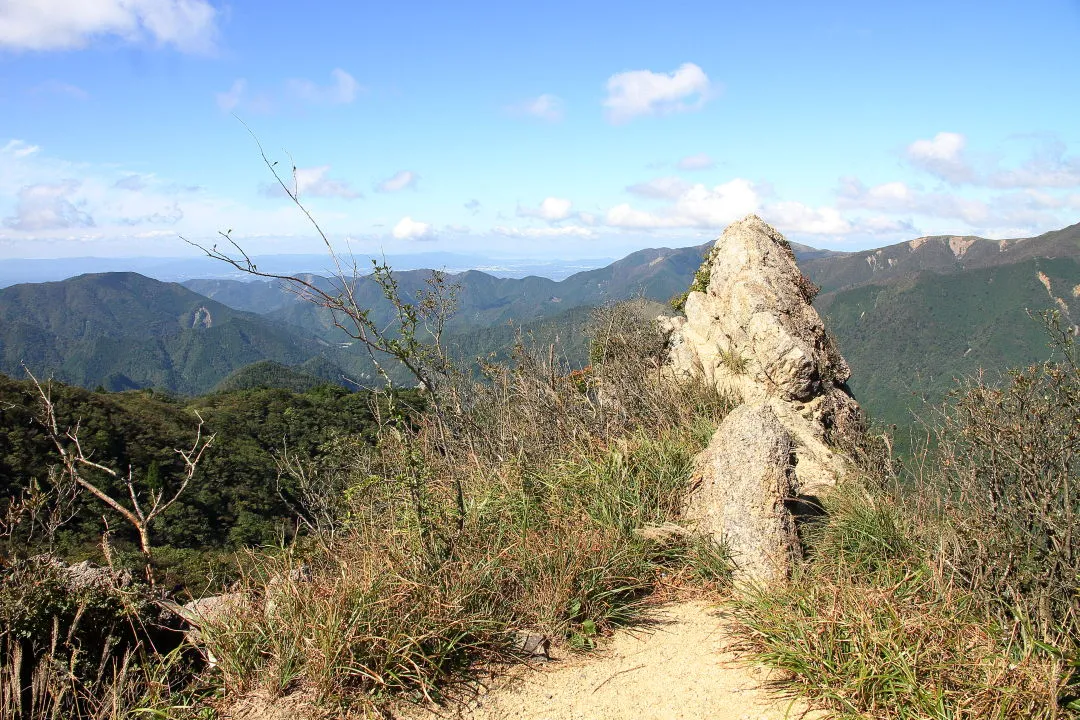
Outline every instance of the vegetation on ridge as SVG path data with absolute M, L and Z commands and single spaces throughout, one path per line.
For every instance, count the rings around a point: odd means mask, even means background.
M 759 659 L 784 670 L 811 695 L 844 716 L 870 718 L 1070 718 L 1080 707 L 1075 669 L 1080 665 L 1080 600 L 1076 581 L 1080 574 L 1080 546 L 1074 523 L 1080 508 L 1077 484 L 1080 465 L 1080 351 L 1071 330 L 1062 330 L 1056 313 L 1044 317 L 1056 353 L 1050 361 L 1011 371 L 999 385 L 977 375 L 960 386 L 929 426 L 933 443 L 925 446 L 917 463 L 898 474 L 884 456 L 865 458 L 862 478 L 825 498 L 826 518 L 805 532 L 812 556 L 787 586 L 746 592 L 737 602 L 737 614 Z

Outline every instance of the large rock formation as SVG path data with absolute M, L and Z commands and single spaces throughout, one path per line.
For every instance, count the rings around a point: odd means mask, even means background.
M 851 373 L 811 303 L 816 289 L 798 267 L 785 237 L 754 214 L 729 226 L 716 242 L 706 262 L 708 281 L 704 291 L 690 291 L 685 304 L 685 317 L 659 318 L 669 337 L 668 373 L 675 377 L 699 376 L 750 407 L 744 412 L 735 413 L 719 428 L 718 435 L 748 437 L 765 427 L 780 427 L 791 441 L 790 482 L 774 486 L 764 481 L 764 459 L 749 453 L 744 462 L 722 462 L 724 474 L 709 480 L 707 475 L 718 467 L 716 462 L 702 461 L 703 489 L 711 482 L 762 487 L 762 492 L 815 496 L 847 474 L 849 462 L 830 446 L 836 436 L 853 430 L 861 421 L 861 412 L 844 384 Z M 762 547 L 751 535 L 771 538 L 769 542 L 789 542 L 790 515 L 779 496 L 754 499 L 698 492 L 692 496 L 690 511 L 710 531 L 724 535 L 730 544 L 770 557 L 790 556 L 787 549 Z M 764 534 L 760 527 L 741 526 L 734 520 L 750 506 L 775 507 L 774 529 Z M 776 573 L 761 569 L 774 563 L 744 557 L 739 561 L 748 577 L 768 580 Z M 719 525 L 704 518 L 721 518 Z M 725 505 L 721 511 L 711 505 L 716 503 Z M 743 471 L 745 478 L 730 475 Z

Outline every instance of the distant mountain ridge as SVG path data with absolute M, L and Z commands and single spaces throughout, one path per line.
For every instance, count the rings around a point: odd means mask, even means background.
M 300 300 L 275 282 L 196 278 L 181 285 L 158 282 L 131 272 L 79 276 L 65 282 L 15 286 L 0 290 L 0 371 L 19 376 L 23 360 L 35 371 L 77 384 L 116 390 L 153 386 L 184 394 L 199 394 L 215 388 L 273 386 L 306 388 L 321 380 L 352 386 L 374 381 L 369 359 L 332 324 L 328 313 Z M 995 369 L 1045 359 L 1046 351 L 1040 329 L 1027 313 L 1057 307 L 1073 325 L 1080 316 L 1080 228 L 1080 223 L 1036 238 L 996 240 L 951 236 L 925 237 L 866 252 L 838 253 L 792 244 L 801 268 L 823 289 L 815 302 L 853 369 L 851 385 L 860 400 L 879 421 L 904 424 L 923 398 L 936 402 L 958 377 L 980 367 Z M 688 247 L 643 249 L 606 266 L 577 273 L 559 282 L 544 277 L 500 278 L 478 271 L 467 271 L 447 278 L 460 286 L 460 308 L 447 330 L 451 351 L 466 361 L 495 352 L 504 356 L 521 332 L 542 344 L 559 343 L 572 363 L 587 363 L 588 347 L 584 335 L 591 306 L 641 295 L 661 304 L 687 288 L 711 243 Z M 391 309 L 376 282 L 361 276 L 353 287 L 359 303 L 381 324 L 390 322 Z M 407 270 L 394 273 L 405 299 L 415 298 L 431 271 Z M 328 284 L 330 280 L 309 275 L 314 282 Z
M 993 240 L 969 236 L 927 236 L 877 249 L 848 253 L 838 253 L 822 258 L 810 258 L 800 263 L 806 273 L 826 292 L 867 283 L 881 284 L 923 271 L 950 272 L 1012 264 L 1037 257 L 1055 258 L 1080 256 L 1080 222 L 1062 229 L 1030 238 Z
M 23 363 L 32 371 L 85 387 L 103 386 L 110 391 L 154 386 L 182 393 L 203 393 L 238 367 L 266 358 L 290 365 L 300 363 L 321 352 L 323 347 L 311 334 L 221 304 L 173 283 L 164 283 L 133 273 L 85 274 L 62 282 L 18 285 L 0 289 L 0 370 L 12 376 L 21 376 Z

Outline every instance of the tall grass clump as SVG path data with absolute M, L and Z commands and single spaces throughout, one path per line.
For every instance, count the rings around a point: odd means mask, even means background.
M 997 384 L 980 375 L 961 384 L 930 425 L 930 442 L 905 473 L 893 473 L 893 464 L 881 461 L 882 442 L 864 442 L 855 457 L 865 461 L 862 477 L 836 489 L 825 501 L 826 517 L 804 531 L 810 558 L 786 585 L 749 591 L 737 601 L 737 614 L 749 642 L 764 661 L 785 671 L 813 697 L 846 716 L 876 718 L 1053 718 L 1077 714 L 1075 669 L 1078 665 L 1077 596 L 1080 572 L 1074 525 L 1077 509 L 1077 449 L 1080 438 L 1080 379 L 1073 333 L 1059 329 L 1055 315 L 1046 315 L 1053 353 L 1050 361 L 1007 373 Z
M 553 347 L 531 348 L 520 342 L 512 364 L 485 366 L 482 382 L 461 373 L 442 383 L 441 416 L 432 415 L 432 404 L 403 418 L 387 414 L 375 442 L 341 442 L 331 461 L 303 469 L 309 489 L 323 476 L 343 507 L 333 526 L 311 534 L 285 554 L 258 559 L 236 593 L 239 600 L 199 629 L 222 684 L 231 696 L 257 688 L 281 694 L 303 687 L 329 706 L 370 703 L 395 694 L 437 700 L 460 678 L 486 661 L 528 658 L 519 644 L 522 631 L 584 649 L 611 628 L 635 621 L 652 591 L 669 584 L 692 583 L 723 587 L 730 567 L 724 547 L 695 540 L 677 527 L 692 460 L 729 407 L 726 399 L 701 386 L 676 383 L 661 375 L 663 339 L 641 302 L 598 309 L 593 325 L 594 361 L 588 369 L 573 371 Z
M 163 717 L 184 717 L 201 688 L 191 682 L 194 659 L 181 647 L 182 637 L 175 619 L 156 606 L 146 588 L 135 584 L 118 584 L 118 575 L 103 570 L 90 582 L 47 557 L 18 562 L 0 570 L 0 717 L 15 720 L 73 719 L 114 720 L 148 714 Z

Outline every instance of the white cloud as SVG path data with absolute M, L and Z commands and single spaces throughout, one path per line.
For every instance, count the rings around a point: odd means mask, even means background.
M 215 93 L 215 98 L 219 108 L 224 112 L 231 112 L 237 108 L 244 98 L 247 88 L 247 81 L 243 78 L 237 78 L 228 91 Z
M 989 174 L 986 184 L 992 187 L 1005 189 L 1022 188 L 1067 188 L 1080 187 L 1080 155 L 1066 156 L 1067 146 L 1057 138 L 1046 138 L 1019 167 L 1011 169 L 998 169 Z
M 715 160 L 705 153 L 700 153 L 681 158 L 677 163 L 677 168 L 686 171 L 692 171 L 712 169 L 716 165 Z
M 82 202 L 73 198 L 81 184 L 74 180 L 66 180 L 60 183 L 31 185 L 22 188 L 19 192 L 14 215 L 3 219 L 4 226 L 14 230 L 36 232 L 60 229 L 93 227 L 95 223 L 93 218 L 81 208 Z
M 345 199 L 353 199 L 362 197 L 361 193 L 352 188 L 348 182 L 328 177 L 330 166 L 325 165 L 316 167 L 295 169 L 291 188 L 300 198 L 309 197 L 335 197 Z M 260 190 L 263 195 L 269 197 L 280 197 L 284 195 L 284 190 L 276 183 L 263 185 Z
M 691 187 L 691 183 L 679 177 L 670 176 L 651 179 L 646 182 L 629 186 L 625 189 L 631 193 L 639 196 L 657 199 L 676 199 L 684 193 Z
M 825 235 L 842 235 L 850 233 L 853 229 L 851 223 L 844 219 L 837 209 L 829 207 L 814 208 L 797 201 L 781 201 L 770 205 L 766 212 L 771 221 L 786 232 Z
M 207 0 L 6 0 L 0 4 L 0 46 L 15 50 L 49 51 L 79 49 L 102 37 L 116 37 L 130 43 L 149 41 L 164 46 L 172 46 L 183 52 L 207 52 L 213 49 L 217 31 L 216 25 L 217 11 Z
M 254 113 L 267 114 L 281 107 L 292 108 L 298 105 L 339 105 L 352 103 L 363 89 L 351 74 L 336 67 L 331 73 L 331 82 L 327 85 L 321 85 L 309 79 L 293 78 L 285 80 L 283 86 L 270 90 L 251 91 L 248 81 L 244 78 L 237 78 L 227 91 L 215 93 L 215 101 L 222 112 L 232 112 L 239 109 Z
M 290 79 L 286 81 L 286 88 L 287 94 L 294 98 L 311 104 L 322 105 L 332 105 L 347 104 L 353 102 L 361 88 L 359 84 L 352 75 L 340 68 L 335 68 L 331 73 L 332 82 L 328 85 L 323 86 L 307 79 Z
M 589 238 L 596 237 L 597 233 L 592 229 L 578 226 L 568 225 L 566 226 L 534 228 L 522 228 L 499 226 L 493 227 L 493 232 L 506 237 L 517 238 L 538 238 L 571 237 Z
M 569 218 L 571 214 L 572 202 L 568 199 L 553 197 L 548 197 L 542 201 L 538 208 L 524 208 L 518 205 L 517 212 L 518 217 L 533 217 L 542 219 L 551 222 L 562 220 Z
M 645 229 L 668 228 L 720 228 L 760 208 L 760 198 L 752 182 L 741 178 L 736 178 L 728 182 L 711 188 L 699 183 L 688 187 L 676 198 L 673 205 L 656 213 L 652 213 L 635 209 L 628 204 L 622 204 L 609 209 L 606 218 L 607 224 L 615 227 Z
M 931 139 L 920 139 L 910 144 L 907 149 L 907 159 L 916 167 L 926 171 L 935 176 L 954 184 L 968 183 L 974 181 L 974 171 L 964 155 L 966 139 L 963 134 L 948 132 L 939 132 Z
M 973 163 L 966 157 L 966 139 L 961 133 L 939 132 L 931 139 L 919 139 L 907 147 L 906 156 L 912 165 L 954 185 L 968 184 L 976 186 L 1002 189 L 1067 188 L 1080 187 L 1080 156 L 1068 155 L 1065 143 L 1054 137 L 1044 138 L 1017 167 L 1002 167 L 988 159 L 978 164 Z
M 414 172 L 407 170 L 402 170 L 376 184 L 375 188 L 376 192 L 387 193 L 392 193 L 401 191 L 407 189 L 415 189 L 419 176 Z
M 511 115 L 534 117 L 549 122 L 560 122 L 564 116 L 564 101 L 557 96 L 550 94 L 542 94 L 534 98 L 531 98 L 506 108 Z
M 404 217 L 393 227 L 392 234 L 395 239 L 404 240 L 414 240 L 418 241 L 429 240 L 434 240 L 434 235 L 432 227 L 429 223 L 416 221 L 409 217 Z
M 159 178 L 152 172 L 134 172 L 117 164 L 74 162 L 48 155 L 45 148 L 19 157 L 13 152 L 34 147 L 24 142 L 11 143 L 0 139 L 0 256 L 81 255 L 177 255 L 189 250 L 177 235 L 213 243 L 219 230 L 235 228 L 234 238 L 245 239 L 245 249 L 257 252 L 295 252 L 306 243 L 313 253 L 319 248 L 305 217 L 285 202 L 273 208 L 255 207 L 175 179 Z M 321 213 L 319 218 L 327 232 L 338 234 L 353 230 L 352 222 L 345 213 Z
M 475 215 L 479 213 L 482 205 L 478 199 L 473 198 L 463 204 L 463 207 L 468 210 L 471 214 Z
M 607 95 L 603 103 L 610 122 L 617 124 L 626 122 L 636 117 L 646 115 L 660 115 L 699 109 L 714 93 L 714 89 L 708 77 L 700 67 L 692 63 L 685 63 L 672 73 L 657 73 L 646 70 L 629 71 L 616 74 L 609 78 L 606 85 Z
M 39 146 L 29 144 L 19 139 L 10 139 L 0 150 L 0 154 L 10 155 L 17 159 L 25 158 L 36 153 L 40 150 Z
M 140 191 L 147 187 L 147 179 L 136 173 L 124 176 L 114 183 L 115 188 L 132 191 Z
M 985 224 L 991 215 L 989 204 L 982 201 L 953 194 L 937 192 L 926 192 L 914 189 L 903 182 L 896 181 L 868 187 L 856 178 L 842 178 L 837 193 L 840 208 L 873 210 L 890 214 L 915 214 L 938 218 L 959 219 L 975 226 Z

